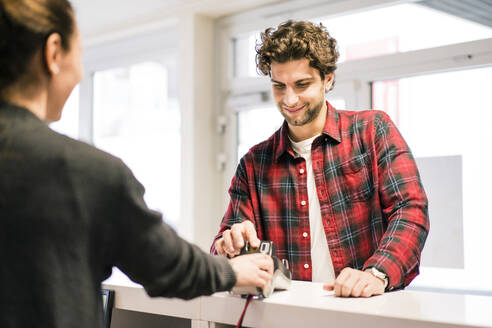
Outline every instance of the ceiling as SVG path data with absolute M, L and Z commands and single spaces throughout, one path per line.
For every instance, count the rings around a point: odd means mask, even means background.
M 140 0 L 136 1 L 130 0 L 71 0 L 75 10 L 80 30 L 83 37 L 87 39 L 141 25 L 149 24 L 149 22 L 155 22 L 176 19 L 180 15 L 187 12 L 194 12 L 203 14 L 212 17 L 219 17 L 254 8 L 274 3 L 282 2 L 288 0 Z
M 155 22 L 175 21 L 183 14 L 189 12 L 199 13 L 212 17 L 219 17 L 275 3 L 286 2 L 290 0 L 140 0 L 136 1 L 130 0 L 71 0 L 74 6 L 82 36 L 87 40 L 110 34 Z M 492 0 L 423 0 L 416 3 L 488 26 L 492 27 Z

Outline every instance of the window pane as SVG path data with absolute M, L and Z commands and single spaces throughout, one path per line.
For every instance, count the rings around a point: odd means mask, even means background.
M 248 110 L 243 110 L 238 113 L 238 160 L 247 153 L 251 147 L 267 139 L 280 127 L 283 122 L 283 117 L 274 106 L 271 105 L 267 107 L 260 107 Z
M 489 150 L 488 145 L 492 139 L 492 130 L 489 125 L 492 120 L 492 105 L 489 95 L 489 82 L 492 75 L 492 67 L 420 76 L 389 81 L 378 81 L 373 84 L 373 108 L 386 110 L 393 118 L 417 159 L 423 182 L 429 197 L 429 211 L 431 223 L 429 238 L 423 253 L 423 265 L 430 267 L 447 267 L 464 269 L 463 274 L 450 271 L 449 275 L 461 280 L 460 285 L 467 284 L 468 288 L 492 290 L 492 286 L 484 274 L 492 270 L 492 262 L 482 260 L 489 257 L 488 233 L 492 228 L 492 222 L 488 205 L 489 201 L 489 187 L 492 183 L 492 171 L 486 168 L 492 161 L 492 154 Z M 434 277 L 443 277 L 442 272 L 429 268 L 423 270 L 419 279 L 428 283 L 444 284 L 447 279 L 433 281 Z M 453 260 L 447 265 L 442 265 L 442 260 L 426 262 L 438 253 Z M 455 286 L 448 286 L 452 288 L 460 288 L 454 280 Z M 461 243 L 462 251 L 455 247 Z
M 259 30 L 254 32 L 240 35 L 233 39 L 234 59 L 234 77 L 239 77 L 258 76 L 256 65 L 256 52 L 255 48 L 257 40 L 260 40 L 260 34 Z
M 325 25 L 332 36 L 337 40 L 340 54 L 340 62 L 400 52 L 404 52 L 488 38 L 492 37 L 492 28 L 423 6 L 417 2 L 397 5 L 333 18 L 320 18 L 311 20 L 315 22 L 321 22 Z
M 158 62 L 146 62 L 138 64 L 99 72 L 94 75 L 94 142 L 96 146 L 109 152 L 121 158 L 133 171 L 136 177 L 146 187 L 145 200 L 150 207 L 163 213 L 166 221 L 175 227 L 179 216 L 180 202 L 180 113 L 177 96 L 176 63 L 164 65 Z
M 239 111 L 237 116 L 238 122 L 238 147 L 237 149 L 238 161 L 244 156 L 251 147 L 267 139 L 274 134 L 275 131 L 279 129 L 282 124 L 284 119 L 278 110 L 274 105 L 270 105 L 247 110 L 243 110 Z M 345 100 L 341 98 L 329 99 L 331 105 L 338 109 L 342 109 L 345 108 Z
M 67 100 L 63 109 L 61 119 L 57 122 L 51 123 L 50 126 L 53 130 L 66 135 L 75 139 L 77 139 L 79 135 L 79 86 L 77 85 L 74 89 L 71 94 Z

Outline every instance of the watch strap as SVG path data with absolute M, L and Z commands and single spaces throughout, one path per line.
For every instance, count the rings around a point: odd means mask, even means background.
M 388 279 L 387 275 L 383 272 L 374 267 L 369 267 L 371 268 L 367 268 L 365 271 L 370 273 L 376 277 L 384 281 L 384 288 L 386 291 L 386 288 L 388 285 L 389 280 Z

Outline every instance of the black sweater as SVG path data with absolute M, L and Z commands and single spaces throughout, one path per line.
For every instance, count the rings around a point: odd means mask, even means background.
M 121 160 L 86 144 L 56 133 L 27 109 L 0 103 L 0 327 L 99 327 L 102 322 L 100 283 L 110 275 L 113 266 L 117 266 L 133 280 L 143 285 L 150 296 L 189 298 L 229 289 L 235 284 L 236 277 L 226 259 L 208 255 L 179 237 L 161 218 L 160 214 L 149 209 L 143 201 L 144 189 Z

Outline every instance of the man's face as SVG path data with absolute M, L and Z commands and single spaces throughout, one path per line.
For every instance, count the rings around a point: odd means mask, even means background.
M 318 70 L 310 66 L 308 59 L 293 60 L 284 63 L 272 62 L 271 67 L 271 76 L 273 96 L 279 110 L 290 126 L 303 126 L 313 121 L 319 114 L 325 104 L 324 97 L 325 92 L 332 84 L 333 74 L 327 75 L 322 81 Z

